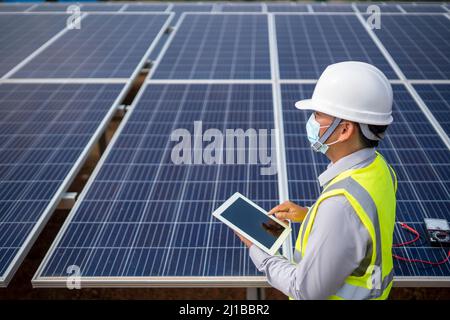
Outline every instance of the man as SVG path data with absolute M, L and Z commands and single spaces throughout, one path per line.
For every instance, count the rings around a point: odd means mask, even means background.
M 388 80 L 379 69 L 366 63 L 350 61 L 329 65 L 319 79 L 311 99 L 300 101 L 295 104 L 298 109 L 314 111 L 305 125 L 308 138 L 314 151 L 324 153 L 331 162 L 318 179 L 323 192 L 311 208 L 305 208 L 288 201 L 277 206 L 269 212 L 280 219 L 302 223 L 295 246 L 294 261 L 289 261 L 282 256 L 270 256 L 240 235 L 241 240 L 250 248 L 250 256 L 257 268 L 265 274 L 269 283 L 293 299 L 386 299 L 392 286 L 393 270 L 392 253 L 392 241 L 395 219 L 397 181 L 393 170 L 375 148 L 383 137 L 388 125 L 392 122 L 392 89 Z

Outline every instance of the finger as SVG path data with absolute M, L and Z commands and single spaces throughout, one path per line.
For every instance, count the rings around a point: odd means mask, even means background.
M 269 211 L 269 215 L 273 214 L 277 212 L 288 211 L 289 209 L 289 203 L 287 202 L 281 203 L 283 204 L 278 205 Z
M 277 212 L 276 214 L 275 212 L 275 217 L 280 220 L 284 220 L 288 219 L 288 212 Z

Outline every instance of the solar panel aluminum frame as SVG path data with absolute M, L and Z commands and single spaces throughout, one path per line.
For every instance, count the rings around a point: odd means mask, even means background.
M 125 80 L 123 89 L 115 100 L 107 114 L 93 135 L 81 154 L 53 197 L 43 212 L 25 241 L 3 275 L 0 278 L 0 287 L 7 287 L 7 286 L 23 260 L 33 245 L 35 241 L 55 210 L 63 195 L 83 165 L 89 153 L 104 132 L 117 109 L 130 88 L 134 79 L 135 79 L 144 65 L 148 56 L 169 25 L 171 20 L 173 19 L 174 13 L 169 14 L 160 12 L 159 14 L 164 14 L 169 16 L 159 32 L 156 38 L 154 39 L 134 71 L 130 78 Z M 120 83 L 121 80 L 114 79 L 107 81 L 109 79 L 78 79 L 64 79 L 65 83 Z M 0 84 L 5 83 L 55 83 L 55 78 L 52 82 L 45 79 L 31 79 L 7 80 L 0 80 Z

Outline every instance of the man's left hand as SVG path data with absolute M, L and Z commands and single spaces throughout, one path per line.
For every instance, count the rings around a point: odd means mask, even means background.
M 254 244 L 249 240 L 235 231 L 234 231 L 235 233 L 245 245 L 249 248 Z

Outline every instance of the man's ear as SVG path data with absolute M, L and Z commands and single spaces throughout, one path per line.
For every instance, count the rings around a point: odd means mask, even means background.
M 344 121 L 339 127 L 340 133 L 339 139 L 342 141 L 346 141 L 352 137 L 355 133 L 357 130 L 356 125 L 357 127 L 357 124 L 353 122 L 348 121 Z

